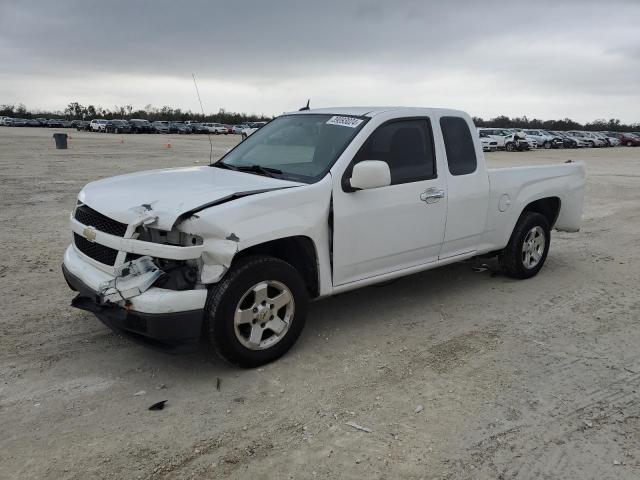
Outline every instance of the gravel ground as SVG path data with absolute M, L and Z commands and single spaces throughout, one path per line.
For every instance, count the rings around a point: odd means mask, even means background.
M 597 479 L 640 479 L 640 341 L 638 288 L 640 284 L 640 148 L 544 151 L 488 154 L 491 166 L 558 163 L 570 158 L 587 162 L 588 180 L 583 230 L 578 234 L 554 233 L 548 261 L 538 277 L 518 282 L 497 274 L 495 261 L 475 260 L 414 275 L 384 286 L 371 287 L 314 303 L 303 335 L 292 351 L 278 362 L 255 370 L 237 370 L 209 358 L 205 352 L 173 357 L 135 344 L 111 332 L 90 314 L 68 307 L 72 296 L 60 273 L 61 256 L 70 239 L 67 219 L 78 192 L 87 181 L 130 171 L 208 163 L 209 145 L 206 136 L 125 136 L 71 132 L 70 150 L 54 150 L 51 130 L 0 127 L 0 205 L 2 258 L 0 262 L 0 477 L 70 479 L 294 478 Z M 214 136 L 214 158 L 238 141 L 236 136 Z M 168 399 L 164 411 L 148 412 L 147 406 Z M 372 430 L 368 433 L 346 425 L 349 421 Z M 478 272 L 472 268 L 486 262 L 490 269 Z

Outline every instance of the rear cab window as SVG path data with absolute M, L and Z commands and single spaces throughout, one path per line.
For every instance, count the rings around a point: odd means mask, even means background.
M 440 122 L 446 152 L 449 171 L 454 176 L 471 174 L 477 170 L 477 161 L 474 143 L 466 120 L 460 117 L 449 116 L 447 117 L 441 117 Z

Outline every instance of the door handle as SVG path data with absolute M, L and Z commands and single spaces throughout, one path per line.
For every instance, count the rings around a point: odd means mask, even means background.
M 420 194 L 420 200 L 425 202 L 429 204 L 438 202 L 438 201 L 446 196 L 444 190 L 439 190 L 436 188 L 431 188 L 426 190 Z

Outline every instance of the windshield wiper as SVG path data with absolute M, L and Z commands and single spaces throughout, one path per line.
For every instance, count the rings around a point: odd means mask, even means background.
M 212 164 L 210 165 L 214 167 L 228 169 L 236 171 L 238 170 L 238 167 L 228 164 L 225 163 L 221 161 L 219 161 Z
M 225 163 L 218 161 L 210 166 L 228 169 L 232 170 L 237 171 L 260 174 L 276 178 L 276 175 L 284 173 L 280 170 L 275 168 L 268 167 L 264 167 L 256 164 L 252 165 L 244 165 L 238 166 Z
M 252 165 L 246 166 L 234 166 L 238 171 L 247 172 L 251 172 L 265 175 L 267 176 L 277 178 L 274 176 L 284 173 L 280 170 L 275 168 L 268 167 L 264 167 L 256 164 Z

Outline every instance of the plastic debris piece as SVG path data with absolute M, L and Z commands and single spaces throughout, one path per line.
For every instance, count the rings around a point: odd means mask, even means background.
M 148 410 L 152 411 L 163 410 L 167 401 L 168 400 L 162 400 L 151 405 L 148 409 Z
M 366 427 L 360 425 L 352 421 L 348 421 L 350 422 L 346 422 L 345 424 L 352 427 L 353 428 L 367 433 L 371 433 L 373 431 L 372 430 Z

